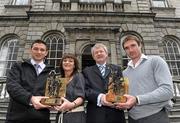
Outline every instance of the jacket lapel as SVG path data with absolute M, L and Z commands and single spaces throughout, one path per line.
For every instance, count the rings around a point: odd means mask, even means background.
M 97 73 L 98 76 L 102 77 L 101 73 L 97 65 L 94 65 L 93 68 L 94 72 Z
M 105 79 L 108 75 L 109 77 L 109 75 L 111 71 L 108 64 L 107 63 L 106 68 L 104 77 Z

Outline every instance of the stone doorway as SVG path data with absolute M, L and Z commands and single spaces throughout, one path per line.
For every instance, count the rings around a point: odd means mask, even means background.
M 92 47 L 95 45 L 93 44 L 86 46 L 82 54 L 82 71 L 85 67 L 95 65 L 95 62 L 92 57 L 91 52 L 91 47 Z

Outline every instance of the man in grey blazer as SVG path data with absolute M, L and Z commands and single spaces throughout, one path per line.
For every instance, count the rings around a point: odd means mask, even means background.
M 131 95 L 124 95 L 128 98 L 126 103 L 121 103 L 117 104 L 116 108 L 123 109 L 128 109 L 129 111 L 129 123 L 169 123 L 169 120 L 167 110 L 171 106 L 170 103 L 171 98 L 173 98 L 173 87 L 172 78 L 167 64 L 161 57 L 157 56 L 148 56 L 143 54 L 141 48 L 142 50 L 142 44 L 140 40 L 136 37 L 131 35 L 128 35 L 124 40 L 122 44 L 125 51 L 131 60 L 129 61 L 128 66 L 123 72 L 123 75 L 128 77 L 129 81 L 129 94 Z
M 111 66 L 111 70 L 117 71 L 116 75 L 118 76 L 122 76 L 121 68 L 119 66 L 111 64 L 107 64 L 108 52 L 107 48 L 104 44 L 98 43 L 92 47 L 91 51 L 93 58 L 96 62 L 96 65 L 89 67 L 85 68 L 83 71 L 84 76 L 86 81 L 86 92 L 85 90 L 86 97 L 88 101 L 87 108 L 87 123 L 125 123 L 125 119 L 124 112 L 123 110 L 116 109 L 112 103 L 106 101 L 105 94 L 107 93 L 108 89 L 108 84 L 110 73 L 110 67 L 108 66 Z M 98 68 L 101 67 L 102 67 L 102 71 L 101 69 Z

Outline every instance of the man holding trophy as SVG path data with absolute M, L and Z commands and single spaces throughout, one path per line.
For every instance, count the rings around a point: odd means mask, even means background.
M 142 43 L 139 39 L 139 38 L 133 35 L 126 35 L 128 36 L 124 39 L 122 44 L 125 51 L 130 58 L 131 59 L 128 64 L 128 67 L 123 71 L 123 75 L 128 77 L 129 81 L 129 95 L 125 95 L 127 99 L 127 103 L 121 103 L 117 104 L 116 108 L 123 109 L 128 109 L 129 115 L 128 122 L 131 123 L 169 123 L 168 113 L 167 110 L 172 107 L 171 106 L 171 102 L 170 101 L 172 97 L 173 99 L 173 88 L 172 77 L 171 75 L 167 64 L 161 57 L 157 56 L 148 56 L 143 54 L 142 51 Z
M 106 46 L 105 45 L 101 43 L 97 43 L 92 47 L 91 51 L 94 61 L 95 59 L 96 65 L 89 67 L 85 68 L 83 71 L 86 83 L 85 90 L 86 97 L 88 101 L 87 108 L 87 118 L 86 122 L 89 123 L 125 123 L 125 119 L 124 112 L 123 110 L 116 109 L 114 104 L 120 101 L 127 100 L 121 97 L 125 94 L 123 92 L 121 96 L 120 95 L 120 89 L 126 86 L 122 85 L 124 81 L 121 71 L 121 68 L 116 65 L 111 64 L 107 64 L 108 55 L 108 51 Z
M 48 50 L 47 46 L 45 42 L 41 40 L 35 40 L 32 44 L 30 49 L 31 59 L 16 63 L 12 66 L 7 76 L 7 90 L 10 96 L 10 100 L 7 114 L 6 119 L 6 123 L 50 123 L 49 115 L 49 109 L 47 109 L 51 106 L 45 105 L 44 105 L 40 103 L 41 99 L 45 98 L 44 95 L 45 86 L 47 77 L 50 71 L 54 68 L 44 63 Z

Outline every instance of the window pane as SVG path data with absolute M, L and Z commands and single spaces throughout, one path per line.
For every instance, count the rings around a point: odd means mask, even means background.
M 17 60 L 17 56 L 19 47 L 19 41 L 16 39 L 9 39 L 9 38 L 5 40 L 1 47 L 0 54 L 0 77 L 5 77 L 8 70 L 10 70 L 11 67 L 13 63 Z
M 59 59 L 63 58 L 62 57 L 63 52 L 64 54 L 64 41 L 61 35 L 59 34 L 52 34 L 48 35 L 45 39 L 46 44 L 47 43 L 49 50 L 48 58 L 47 59 L 49 64 L 54 65 L 52 66 L 58 67 L 59 65 L 59 61 L 58 63 Z
M 166 0 L 152 0 L 154 8 L 155 7 L 168 7 L 167 2 Z
M 30 0 L 14 0 L 12 4 L 15 5 L 28 5 L 28 1 Z
M 163 47 L 166 60 L 168 64 L 172 75 L 175 76 L 179 76 L 180 74 L 180 68 L 179 64 L 180 60 L 180 50 L 179 52 L 180 47 L 179 47 L 178 43 L 170 38 L 166 38 L 166 40 L 162 43 L 164 43 L 164 47 Z

